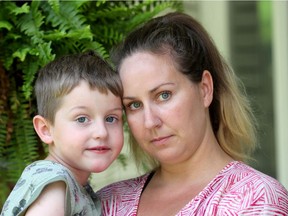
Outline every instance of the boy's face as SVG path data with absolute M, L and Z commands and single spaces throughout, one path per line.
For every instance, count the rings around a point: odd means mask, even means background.
M 100 172 L 106 169 L 118 156 L 123 146 L 123 133 L 122 108 L 121 99 L 115 96 L 109 91 L 107 95 L 100 92 L 96 89 L 90 89 L 89 85 L 82 80 L 79 85 L 74 88 L 69 94 L 63 97 L 62 103 L 58 111 L 56 112 L 54 125 L 50 127 L 50 133 L 53 140 L 49 147 L 49 155 L 48 159 L 52 158 L 66 166 L 77 176 L 85 179 L 90 175 L 90 172 Z

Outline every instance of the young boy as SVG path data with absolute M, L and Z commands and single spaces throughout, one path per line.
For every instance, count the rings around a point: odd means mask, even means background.
M 43 142 L 47 144 L 49 149 L 49 154 L 45 160 L 37 161 L 26 167 L 16 185 L 3 206 L 1 215 L 5 216 L 18 215 L 50 215 L 91 215 L 95 216 L 101 214 L 100 206 L 87 181 L 92 172 L 100 172 L 106 169 L 117 157 L 123 146 L 122 110 L 121 97 L 123 92 L 120 80 L 118 76 L 107 63 L 93 52 L 88 53 L 65 56 L 50 63 L 40 70 L 36 83 L 35 90 L 39 115 L 34 116 L 33 122 L 35 130 Z

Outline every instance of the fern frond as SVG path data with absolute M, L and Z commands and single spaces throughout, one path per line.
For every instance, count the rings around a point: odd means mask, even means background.
M 84 26 L 82 27 L 84 28 L 78 29 L 73 29 L 67 32 L 66 37 L 73 39 L 74 37 L 74 40 L 88 39 L 92 40 L 93 36 L 92 31 L 91 33 L 90 26 L 88 25 Z
M 119 5 L 116 7 L 112 5 L 107 5 L 109 6 L 105 6 L 103 9 L 95 7 L 97 8 L 94 9 L 98 11 L 97 12 L 93 12 L 94 10 L 92 10 L 88 11 L 88 18 L 95 21 L 100 20 L 105 22 L 106 19 L 116 20 L 121 20 L 126 17 L 130 15 L 131 15 L 130 12 L 129 8 L 128 8 L 124 5 Z
M 60 9 L 60 4 L 59 0 L 48 0 L 48 3 L 52 9 L 55 13 L 59 13 Z
M 11 4 L 8 6 L 11 13 L 12 14 L 17 16 L 17 15 L 21 14 L 25 14 L 29 13 L 30 9 L 30 6 L 26 3 L 24 3 L 21 7 L 17 7 L 16 4 Z
M 103 26 L 101 32 L 95 32 L 95 37 L 100 38 L 103 43 L 108 44 L 111 46 L 112 46 L 122 40 L 124 36 L 122 32 L 120 32 L 112 26 Z
M 27 60 L 28 64 L 25 62 L 22 67 L 23 67 L 23 81 L 22 89 L 25 99 L 29 99 L 33 91 L 33 86 L 32 84 L 35 78 L 35 74 L 36 74 L 39 67 L 39 64 L 32 64 L 29 60 L 28 62 Z M 34 57 L 33 59 L 35 59 Z
M 51 46 L 51 42 L 44 42 L 33 48 L 25 44 L 21 46 L 13 53 L 12 57 L 16 58 L 17 57 L 19 58 L 22 63 L 21 64 L 21 69 L 23 73 L 23 81 L 22 89 L 24 93 L 26 99 L 29 99 L 31 95 L 33 88 L 33 84 L 32 86 L 35 76 L 35 75 L 38 69 L 54 59 L 56 57 L 55 56 L 52 52 Z
M 7 29 L 9 32 L 13 27 L 13 26 L 10 22 L 6 21 L 0 21 L 0 29 Z
M 65 32 L 58 29 L 56 29 L 53 31 L 46 32 L 43 38 L 48 41 L 58 41 L 69 38 L 73 40 L 78 41 L 83 39 L 87 39 L 91 40 L 93 39 L 93 35 L 90 29 L 90 28 L 89 24 L 82 29 L 74 29 L 68 32 Z
M 0 114 L 0 158 L 3 158 L 5 154 L 5 147 L 7 134 L 7 130 L 6 126 L 8 121 L 8 117 L 7 117 L 6 113 L 2 112 Z M 0 107 L 1 109 L 1 105 L 0 103 Z
M 88 42 L 83 42 L 83 43 L 79 48 L 84 51 L 91 50 L 91 49 L 97 52 L 102 58 L 107 59 L 108 59 L 109 55 L 106 49 L 102 44 L 97 42 L 98 41 L 86 41 Z
M 19 58 L 21 62 L 22 61 L 23 62 L 26 58 L 27 54 L 29 54 L 29 53 L 31 49 L 31 48 L 25 45 L 23 47 L 19 47 L 12 55 L 13 58 Z
M 39 55 L 39 60 L 40 60 L 39 64 L 40 66 L 44 66 L 45 65 L 53 60 L 54 60 L 55 56 L 55 54 L 52 54 L 51 41 L 47 42 L 44 42 L 38 45 L 38 47 L 37 51 L 36 56 Z
M 140 13 L 139 14 L 139 9 L 141 12 L 143 6 L 137 5 L 133 8 L 131 8 L 131 14 L 133 14 L 133 16 L 123 24 L 128 32 L 135 28 L 139 25 L 149 20 L 158 14 L 165 11 L 168 8 L 170 8 L 174 6 L 175 4 L 175 2 L 164 2 L 160 4 L 155 5 L 153 1 L 150 1 L 145 3 L 144 6 L 150 8 L 148 11 L 148 9 L 143 11 Z
M 9 180 L 14 181 L 18 179 L 26 165 L 37 159 L 38 155 L 38 142 L 37 137 L 35 133 L 30 115 L 28 112 L 30 110 L 30 106 L 21 94 L 20 92 L 12 94 L 18 98 L 13 101 L 18 101 L 16 106 L 14 106 L 13 114 L 15 115 L 13 125 L 13 129 L 12 140 L 13 146 L 11 146 L 7 151 L 8 158 L 9 164 L 8 176 Z
M 50 5 L 45 4 L 45 6 L 43 3 L 43 8 L 46 13 L 48 14 L 46 18 L 46 22 L 51 24 L 53 28 L 59 28 L 60 30 L 65 32 L 72 29 L 82 29 L 86 26 L 83 24 L 87 21 L 86 20 L 85 16 L 79 13 L 80 7 L 84 2 L 80 1 L 64 1 L 66 2 L 61 2 L 59 9 L 60 10 L 52 10 L 50 9 Z
M 38 10 L 39 2 L 37 2 L 33 1 L 31 5 L 31 9 L 29 12 L 29 13 L 22 15 L 18 23 L 18 26 L 22 32 L 24 32 L 27 36 L 31 37 L 31 39 L 34 43 L 36 45 L 40 43 L 42 43 L 42 39 L 43 35 L 44 34 L 42 30 L 40 30 L 41 25 L 44 23 L 44 17 L 40 11 Z

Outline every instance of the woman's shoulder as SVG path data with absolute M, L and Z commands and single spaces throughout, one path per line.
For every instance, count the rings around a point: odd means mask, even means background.
M 275 211 L 279 213 L 278 215 L 288 215 L 288 192 L 280 182 L 273 178 L 265 174 L 242 162 L 234 161 L 224 167 L 219 173 L 193 201 L 193 206 L 197 202 L 201 203 L 201 211 L 205 212 L 213 209 L 216 210 L 219 215 L 225 215 L 229 211 L 229 215 L 233 212 L 238 215 L 275 215 Z
M 287 190 L 279 181 L 272 177 L 259 171 L 248 165 L 242 162 L 234 161 L 229 164 L 217 175 L 213 181 L 212 185 L 214 186 L 218 184 L 219 187 L 225 187 L 225 191 L 229 194 L 239 194 L 237 195 L 243 194 L 243 196 L 253 195 L 253 197 L 261 197 L 264 199 L 278 199 L 274 201 L 279 202 L 279 199 L 288 202 L 288 194 Z
M 261 213 L 262 215 L 271 214 L 278 212 L 281 216 L 282 214 L 287 215 L 288 213 L 288 193 L 286 188 L 278 181 L 274 178 L 263 173 L 257 170 L 252 167 L 241 162 L 232 162 L 218 175 L 219 179 L 219 190 L 217 191 L 222 191 L 221 198 L 222 196 L 223 203 L 228 203 L 227 201 L 236 203 L 235 206 L 238 206 L 238 212 L 244 215 L 249 214 L 253 215 Z M 220 180 L 222 175 L 222 181 Z
M 113 195 L 114 196 L 118 194 L 119 195 L 121 195 L 135 192 L 143 187 L 149 175 L 149 173 L 133 178 L 120 181 L 110 184 L 97 191 L 97 195 L 101 197 L 102 199 L 106 197 L 108 198 Z
M 279 181 L 272 177 L 260 171 L 259 171 L 252 167 L 242 162 L 238 161 L 234 161 L 230 163 L 220 172 L 219 177 L 227 177 L 226 179 L 232 184 L 236 184 L 238 183 L 245 186 L 244 181 L 246 184 L 257 186 L 255 185 L 262 186 L 272 186 L 278 188 L 280 188 L 286 190 L 282 184 Z

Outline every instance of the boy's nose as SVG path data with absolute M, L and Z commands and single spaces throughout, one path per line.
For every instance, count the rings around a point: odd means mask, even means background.
M 107 137 L 108 134 L 107 129 L 104 122 L 96 122 L 94 123 L 93 132 L 93 137 L 96 139 L 103 138 Z

